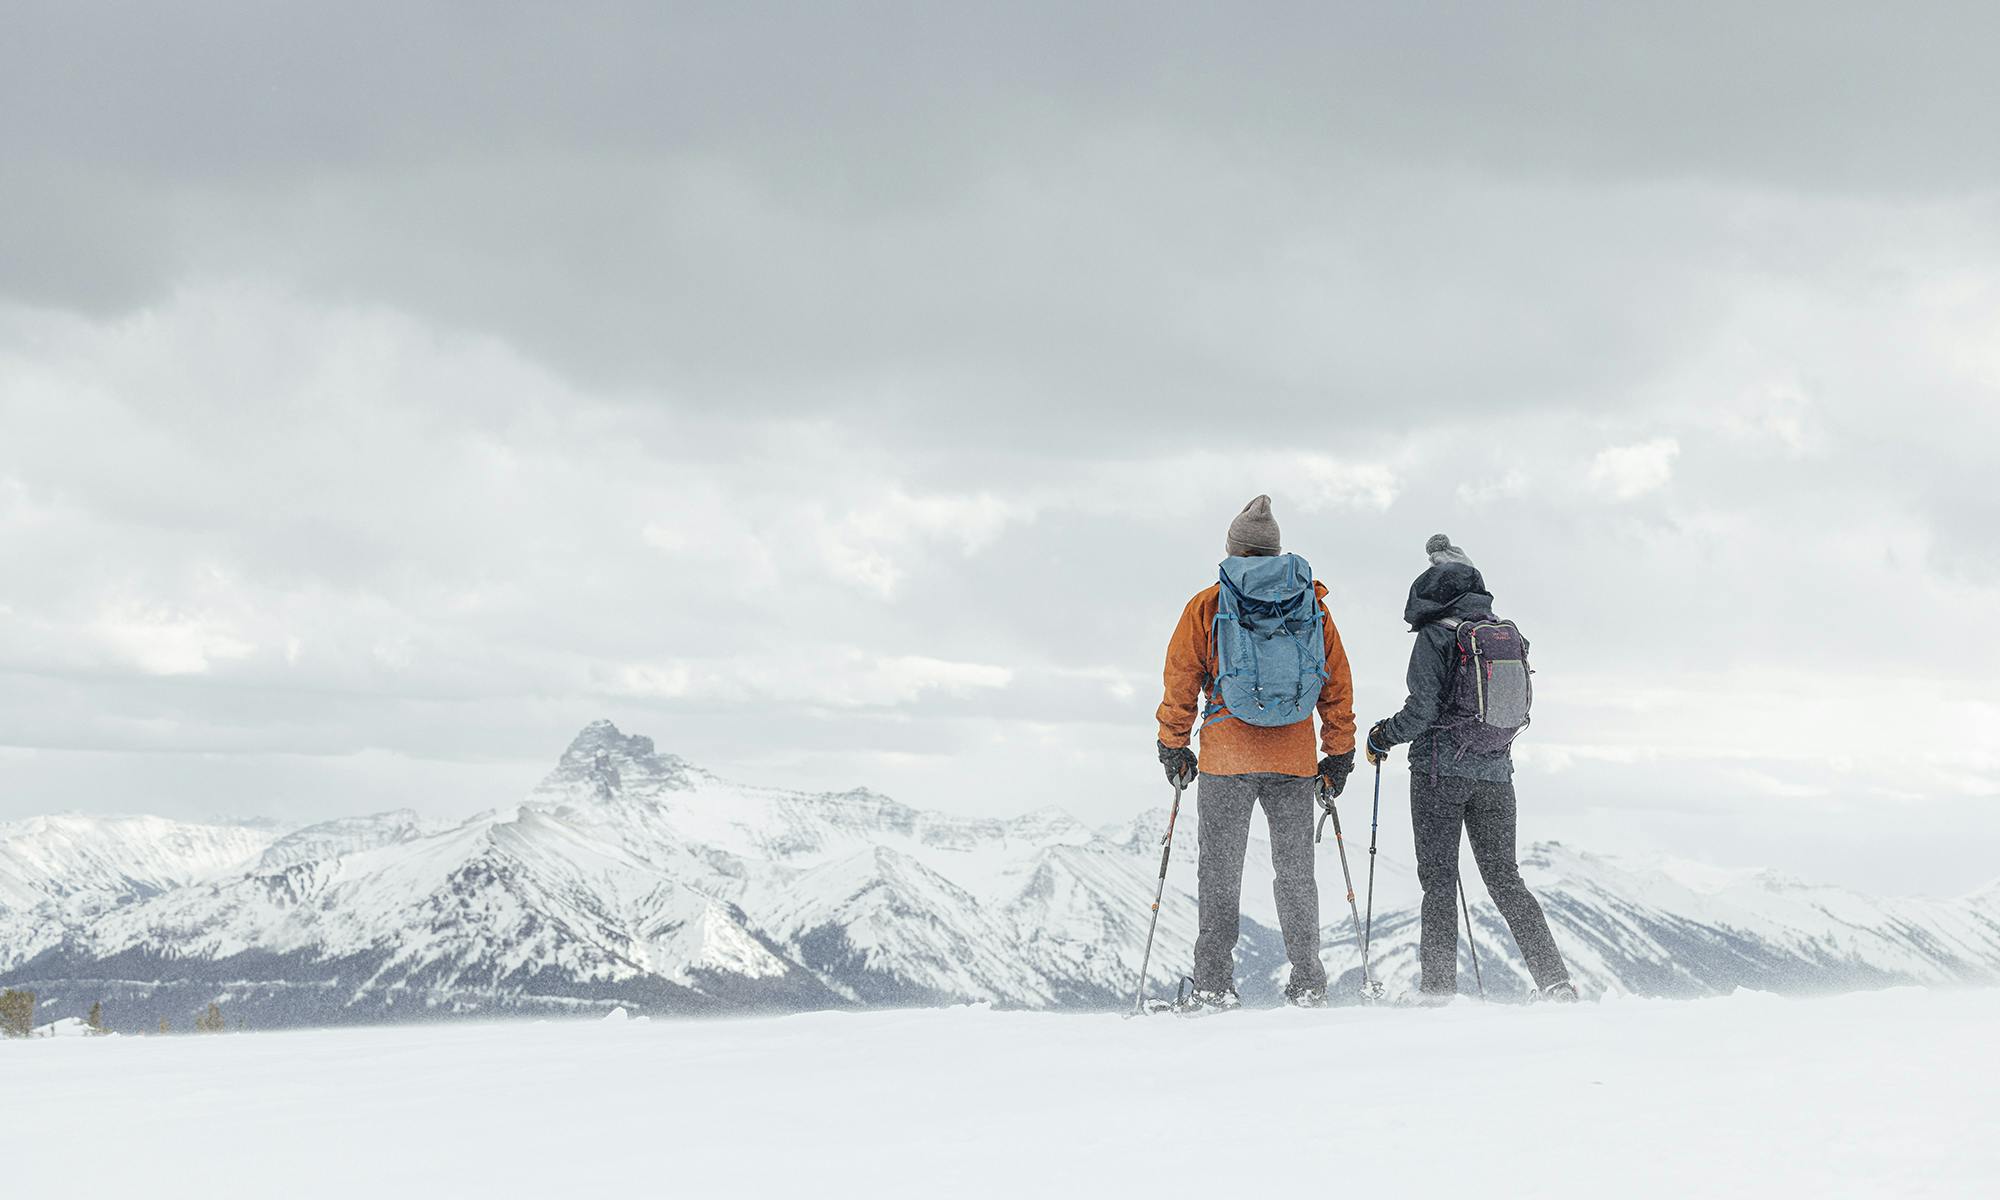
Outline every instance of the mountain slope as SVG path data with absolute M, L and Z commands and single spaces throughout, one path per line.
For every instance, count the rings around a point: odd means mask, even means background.
M 99 816 L 64 814 L 0 823 L 0 973 L 57 944 L 67 931 L 111 909 L 245 867 L 274 841 L 276 830 L 262 826 L 185 822 L 150 816 Z
M 64 814 L 0 823 L 0 908 L 28 908 L 45 901 L 84 894 L 98 894 L 115 899 L 149 895 L 243 865 L 272 843 L 276 836 L 273 830 L 254 826 L 194 823 L 149 816 L 99 816 Z
M 1741 986 L 1795 994 L 1906 983 L 1985 983 L 2000 978 L 2000 905 L 1989 892 L 1958 901 L 1871 898 L 1845 889 L 1808 885 L 1770 873 L 1714 876 L 1715 887 L 1690 886 L 1683 868 L 1632 865 L 1551 843 L 1538 843 L 1522 858 L 1523 875 L 1541 902 L 1574 977 L 1585 993 L 1684 997 L 1724 993 Z M 1489 995 L 1524 996 L 1531 985 L 1507 927 L 1468 870 L 1481 972 Z M 1371 950 L 1377 976 L 1396 986 L 1414 988 L 1417 977 L 1418 914 L 1408 907 L 1377 914 Z M 1358 983 L 1358 958 L 1350 926 L 1329 923 L 1324 932 L 1329 964 Z M 1461 991 L 1476 987 L 1469 957 L 1461 938 Z
M 736 1007 L 789 1009 L 836 1003 L 836 997 L 759 935 L 734 906 L 686 887 L 618 846 L 553 814 L 525 807 L 509 818 L 480 818 L 446 832 L 195 884 L 120 907 L 71 932 L 59 946 L 21 964 L 16 974 L 45 980 L 94 979 L 114 984 L 126 1001 L 152 983 L 230 981 L 236 1007 L 270 1022 L 346 1020 L 520 1008 L 555 1010 L 620 1003 L 696 1011 Z

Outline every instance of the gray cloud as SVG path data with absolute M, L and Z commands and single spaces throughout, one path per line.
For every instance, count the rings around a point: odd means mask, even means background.
M 908 418 L 919 402 L 1063 413 L 1081 398 L 1192 407 L 1231 386 L 1297 409 L 1345 392 L 1438 402 L 1453 393 L 1574 398 L 1715 309 L 1701 275 L 1674 270 L 1764 191 L 1891 197 L 1992 194 L 1995 167 L 1964 140 L 2000 98 L 1980 56 L 1983 8 L 1927 21 L 1854 8 L 1645 16 L 1557 7 L 1502 17 L 1485 6 L 1407 12 L 1366 5 L 1274 7 L 1257 20 L 1144 6 L 972 13 L 926 6 L 751 8 L 587 5 L 556 21 L 542 9 L 365 7 L 335 17 L 246 6 L 190 15 L 53 5 L 29 21 L 5 67 L 9 160 L 22 177 L 3 253 L 25 297 L 104 311 L 154 300 L 191 273 L 268 273 L 339 299 L 385 301 L 464 328 L 495 330 L 580 378 L 674 395 Z M 1546 280 L 1535 305 L 1508 303 L 1525 275 Z
M 1892 14 L 1865 3 L 1762 6 L 1697 5 L 1647 12 L 1561 4 L 1395 8 L 1361 4 L 1278 4 L 1248 14 L 1193 6 L 1028 4 L 992 11 L 927 5 L 583 4 L 554 15 L 541 5 L 353 5 L 336 12 L 239 4 L 191 5 L 171 13 L 89 4 L 22 5 L 8 68 L 10 111 L 24 114 L 16 140 L 43 161 L 111 160 L 140 173 L 236 181 L 265 179 L 302 166 L 411 166 L 455 151 L 535 148 L 651 154 L 678 150 L 846 166 L 820 185 L 867 195 L 968 162 L 1010 160 L 1049 131 L 1077 124 L 1183 129 L 1251 154 L 1275 134 L 1293 148 L 1356 145 L 1373 158 L 1634 178 L 1726 176 L 1885 191 L 1991 185 L 1990 158 L 1958 153 L 1996 96 L 1983 51 L 1996 17 L 1980 3 L 1917 4 Z M 861 169 L 847 150 L 873 145 L 884 152 Z M 923 158 L 905 152 L 935 146 L 957 152 Z

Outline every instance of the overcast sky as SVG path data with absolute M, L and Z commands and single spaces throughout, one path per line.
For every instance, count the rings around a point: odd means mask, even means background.
M 1398 705 L 1410 639 L 1397 618 L 1429 533 L 1465 546 L 1536 646 L 1538 718 L 1520 750 L 1523 836 L 1789 872 L 1878 890 L 1962 892 L 2000 873 L 2000 335 L 2000 10 L 1989 4 L 1519 5 L 1080 6 L 567 4 L 119 5 L 13 3 L 0 44 L 0 818 L 65 809 L 307 817 L 403 806 L 461 814 L 519 796 L 585 722 L 603 715 L 731 778 L 817 789 L 866 785 L 920 806 L 1004 815 L 1052 804 L 1104 822 L 1165 801 L 1151 725 L 1165 641 L 1186 598 L 1212 580 L 1228 518 L 1259 491 L 1323 581 L 1355 666 L 1363 725 Z M 1401 754 L 1385 783 L 1384 839 L 1408 839 Z

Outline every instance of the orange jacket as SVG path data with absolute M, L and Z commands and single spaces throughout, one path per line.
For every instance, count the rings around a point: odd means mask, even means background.
M 1156 713 L 1159 741 L 1170 747 L 1186 746 L 1201 714 L 1201 691 L 1215 672 L 1214 622 L 1218 605 L 1219 583 L 1194 596 L 1185 608 L 1168 647 L 1164 672 L 1164 698 Z M 1238 719 L 1216 720 L 1201 732 L 1199 767 L 1204 774 L 1233 775 L 1264 772 L 1304 777 L 1317 774 L 1317 757 L 1310 718 L 1282 728 L 1256 726 Z M 1355 747 L 1352 679 L 1345 651 L 1324 600 L 1327 588 L 1315 581 L 1314 587 L 1322 610 L 1328 679 L 1316 703 L 1320 722 L 1319 752 L 1334 754 L 1350 753 Z

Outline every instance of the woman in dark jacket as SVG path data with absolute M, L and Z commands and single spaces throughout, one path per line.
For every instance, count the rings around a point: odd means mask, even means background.
M 1493 597 L 1467 555 L 1440 533 L 1426 543 L 1431 565 L 1412 584 L 1404 616 L 1416 637 L 1407 674 L 1408 697 L 1400 712 L 1370 728 L 1365 749 L 1369 761 L 1378 766 L 1396 744 L 1410 742 L 1412 826 L 1423 900 L 1421 922 L 1421 991 L 1425 997 L 1448 998 L 1457 988 L 1457 900 L 1460 829 L 1467 831 L 1481 877 L 1519 945 L 1536 988 L 1551 999 L 1574 1001 L 1576 993 L 1541 908 L 1521 877 L 1516 856 L 1516 804 L 1510 743 L 1483 738 L 1451 718 L 1451 695 L 1458 666 L 1458 623 L 1493 617 Z

